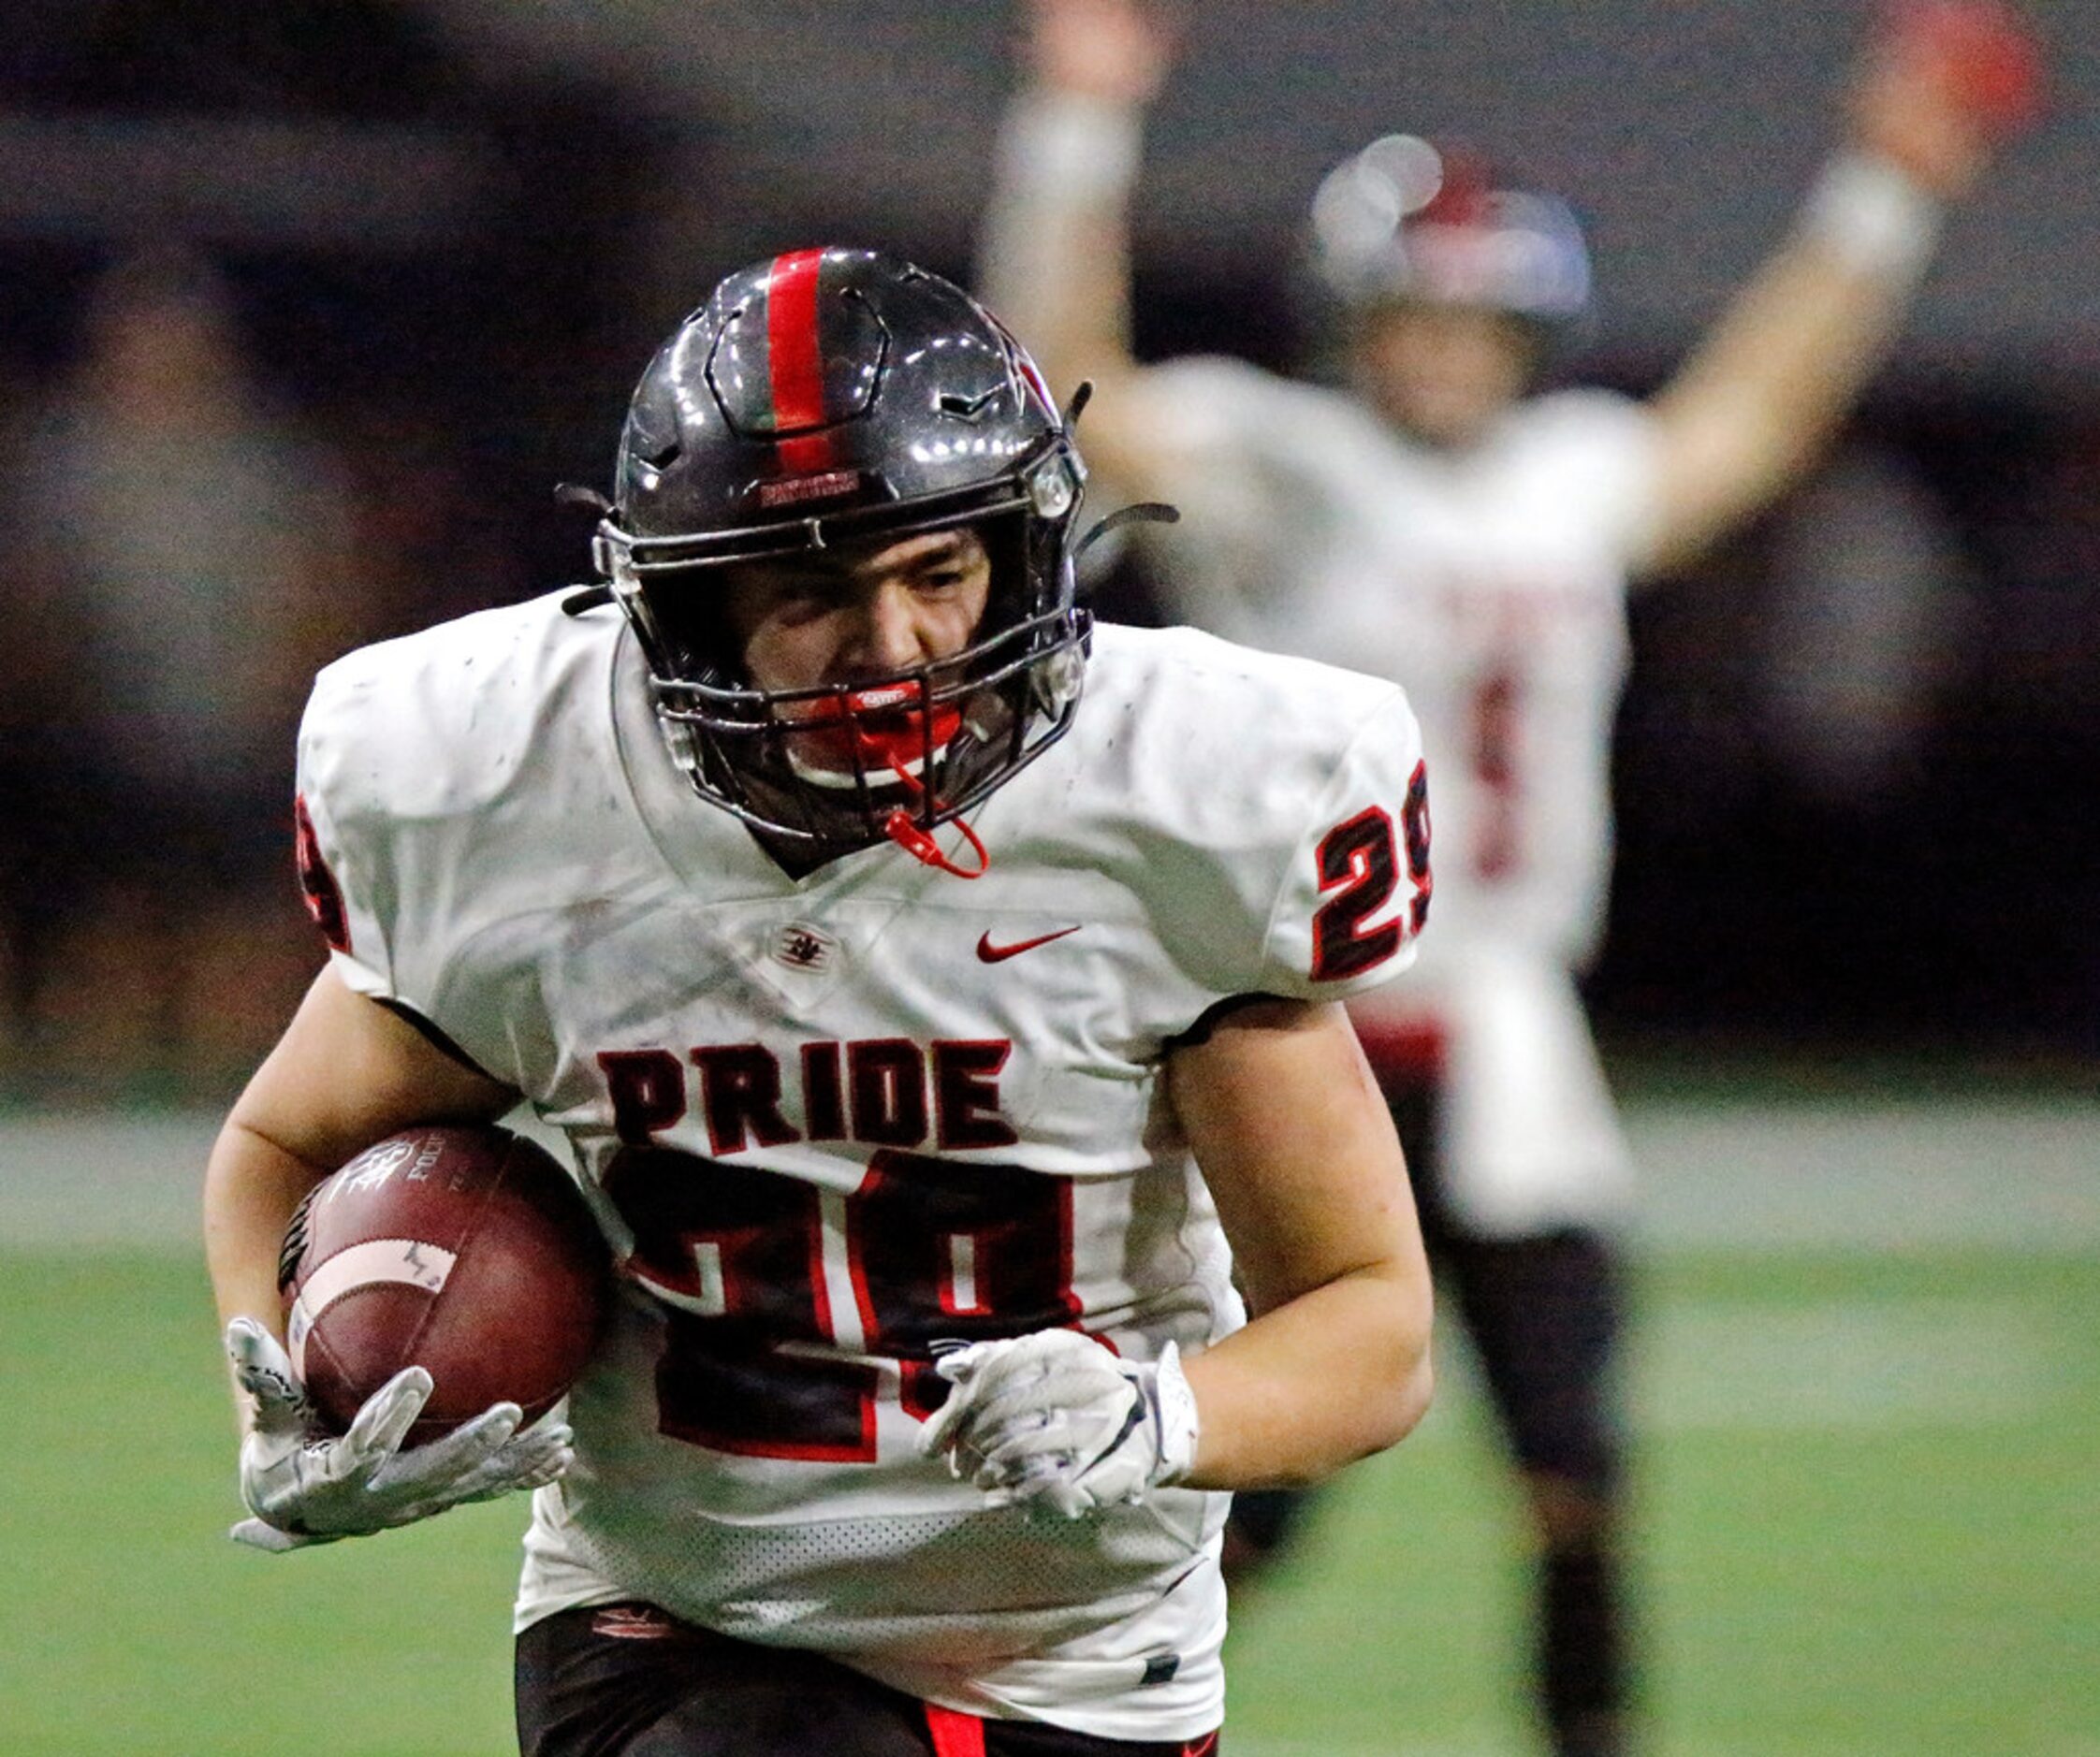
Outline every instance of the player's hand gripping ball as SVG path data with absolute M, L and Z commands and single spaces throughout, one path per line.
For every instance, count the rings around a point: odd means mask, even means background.
M 321 1427 L 281 1344 L 252 1318 L 236 1317 L 228 1327 L 226 1343 L 237 1381 L 252 1400 L 253 1416 L 240 1457 L 240 1488 L 253 1516 L 231 1528 L 234 1540 L 266 1550 L 283 1551 L 412 1523 L 464 1503 L 539 1487 L 562 1475 L 572 1459 L 572 1435 L 566 1424 L 549 1419 L 519 1433 L 520 1410 L 514 1402 L 500 1402 L 429 1445 L 403 1452 L 402 1438 L 431 1393 L 431 1376 L 418 1366 L 403 1369 L 366 1401 L 343 1436 L 330 1436 Z
M 1198 1433 L 1197 1408 L 1172 1343 L 1152 1364 L 1123 1359 L 1100 1342 L 1073 1330 L 1052 1330 L 970 1345 L 940 1357 L 935 1370 L 955 1387 L 920 1433 L 926 1456 L 946 1455 L 952 1475 L 971 1481 L 995 1506 L 1038 1501 L 1074 1520 L 1111 1505 L 1138 1503 L 1151 1488 L 1181 1480 L 1193 1461 Z
M 387 1528 L 459 1503 L 552 1480 L 569 1461 L 569 1430 L 557 1421 L 532 1426 L 563 1396 L 594 1348 L 607 1302 L 608 1257 L 582 1198 L 561 1166 L 532 1143 L 500 1128 L 430 1126 L 376 1142 L 315 1188 L 288 1228 L 280 1271 L 288 1344 L 282 1348 L 258 1326 L 237 1319 L 226 1338 L 238 1380 L 255 1400 L 255 1419 L 242 1454 L 242 1495 L 256 1517 L 234 1534 L 270 1548 Z

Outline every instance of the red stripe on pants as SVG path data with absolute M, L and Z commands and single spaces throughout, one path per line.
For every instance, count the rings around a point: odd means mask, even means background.
M 985 1748 L 984 1722 L 979 1718 L 927 1703 L 925 1708 L 935 1757 L 984 1757 Z

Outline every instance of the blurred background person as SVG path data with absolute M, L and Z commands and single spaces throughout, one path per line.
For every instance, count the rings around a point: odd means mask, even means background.
M 617 315 L 593 269 L 624 235 L 634 192 L 649 181 L 647 118 L 593 98 L 587 77 L 531 65 L 485 79 L 431 7 L 398 0 L 289 0 L 273 7 L 199 9 L 177 0 L 101 0 L 27 12 L 0 75 L 0 299 L 6 370 L 19 382 L 0 424 L 0 520 L 15 632 L 0 671 L 0 1080 L 31 1096 L 82 1101 L 220 1096 L 267 1044 L 314 957 L 290 873 L 290 731 L 314 669 L 355 645 L 529 589 L 575 539 L 549 493 L 596 398 L 599 349 L 624 363 L 655 314 Z
M 42 806 L 22 837 L 31 910 L 26 932 L 27 1037 L 49 1082 L 95 1096 L 136 1090 L 146 1077 L 204 1078 L 231 1069 L 277 1006 L 302 987 L 311 957 L 283 900 L 287 813 L 282 748 L 312 670 L 343 646 L 363 609 L 347 473 L 333 450 L 259 385 L 222 281 L 199 254 L 167 247 L 120 260 L 92 292 L 74 359 L 30 431 L 17 481 L 18 588 L 38 611 L 28 619 L 45 729 L 34 783 Z
M 1589 317 L 1591 271 L 1582 234 L 1567 206 L 1410 136 L 1385 136 L 1327 176 L 1312 207 L 1312 265 L 1330 306 L 1344 386 L 1294 382 L 1224 357 L 1139 367 L 1130 336 L 1128 207 L 1142 120 L 1174 56 L 1166 12 L 1149 0 L 1037 0 L 1027 87 L 1008 118 L 987 217 L 981 292 L 1037 343 L 1055 393 L 1095 383 L 1085 423 L 1095 472 L 1112 497 L 1170 501 L 1185 521 L 1145 538 L 1165 610 L 1237 641 L 1377 672 L 1404 683 L 1422 716 L 1436 835 L 1436 899 L 1419 986 L 1356 1017 L 1407 1147 L 1432 1247 L 1521 1478 L 1536 1548 L 1535 1696 L 1556 1757 L 1601 1757 L 1628 1749 L 1635 1685 L 1622 1543 L 1626 1470 L 1616 1394 L 1629 1157 L 1575 987 L 1601 931 L 1611 847 L 1610 739 L 1627 665 L 1626 590 L 1684 568 L 1798 482 L 1885 353 L 1935 244 L 1944 205 L 1966 195 L 2034 101 L 2034 51 L 2011 17 L 1983 4 L 1920 7 L 1884 30 L 1845 96 L 1846 138 L 1818 177 L 1793 230 L 1685 362 L 1644 404 L 1596 390 L 1533 395 L 1549 352 Z M 1300 1503 L 1242 1496 L 1232 1524 L 1243 1575 L 1284 1543 Z M 1337 854 L 1335 883 L 1364 877 Z

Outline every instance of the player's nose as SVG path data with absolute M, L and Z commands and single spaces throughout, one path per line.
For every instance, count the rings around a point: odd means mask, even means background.
M 857 605 L 854 659 L 870 669 L 882 672 L 905 669 L 918 664 L 924 657 L 916 600 L 906 585 L 897 581 L 883 581 L 863 595 Z

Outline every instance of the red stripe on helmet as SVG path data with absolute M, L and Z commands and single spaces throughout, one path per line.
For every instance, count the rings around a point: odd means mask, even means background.
M 1032 359 L 1026 354 L 1017 351 L 1017 365 L 1028 385 L 1034 393 L 1046 414 L 1054 421 L 1061 421 L 1062 417 L 1046 383 Z
M 824 251 L 813 249 L 785 254 L 773 259 L 767 278 L 767 346 L 776 432 L 791 435 L 796 428 L 821 428 L 825 422 L 824 373 L 819 331 L 819 287 Z M 819 432 L 778 440 L 781 464 L 792 472 L 824 471 L 834 460 L 829 434 Z

